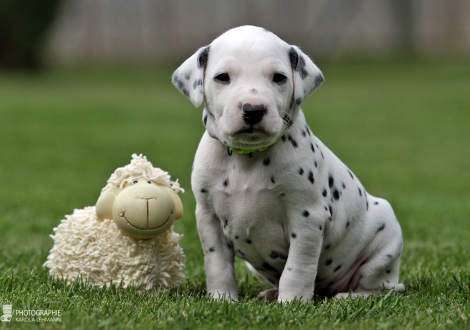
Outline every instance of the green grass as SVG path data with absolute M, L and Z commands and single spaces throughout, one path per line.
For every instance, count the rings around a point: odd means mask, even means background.
M 171 67 L 149 69 L 60 71 L 34 76 L 1 74 L 0 82 L 0 304 L 12 303 L 14 309 L 61 309 L 62 323 L 0 323 L 0 329 L 18 328 L 87 329 L 95 328 L 164 329 L 202 329 L 329 328 L 342 329 L 463 328 L 469 326 L 470 308 L 470 65 L 402 63 L 398 64 L 350 64 L 322 66 L 327 82 L 302 106 L 313 132 L 353 170 L 371 194 L 386 198 L 391 202 L 403 228 L 405 243 L 400 279 L 407 287 L 406 293 L 399 295 L 388 293 L 382 296 L 353 300 L 318 299 L 309 303 L 295 302 L 284 306 L 256 301 L 257 292 L 267 287 L 258 283 L 238 260 L 236 266 L 241 298 L 238 303 L 214 302 L 206 297 L 202 253 L 195 226 L 195 202 L 190 187 L 190 174 L 193 157 L 203 130 L 200 112 L 170 85 Z M 168 171 L 187 191 L 182 196 L 186 214 L 175 224 L 175 230 L 186 235 L 181 243 L 187 256 L 185 273 L 188 279 L 176 290 L 138 293 L 133 290 L 91 288 L 78 282 L 70 286 L 50 279 L 42 266 L 52 245 L 49 235 L 60 220 L 77 208 L 94 205 L 102 187 L 114 169 L 129 163 L 132 153 L 144 153 L 154 165 Z

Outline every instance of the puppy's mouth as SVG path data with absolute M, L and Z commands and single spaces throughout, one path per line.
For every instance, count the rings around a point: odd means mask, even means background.
M 235 135 L 244 134 L 252 135 L 255 134 L 267 134 L 266 130 L 265 129 L 261 127 L 257 128 L 253 127 L 250 127 L 242 129 L 235 133 Z

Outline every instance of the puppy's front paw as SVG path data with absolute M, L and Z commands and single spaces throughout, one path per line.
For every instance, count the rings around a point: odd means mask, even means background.
M 215 292 L 211 292 L 209 293 L 210 297 L 216 300 L 220 300 L 220 301 L 224 300 L 233 301 L 237 301 L 238 299 L 237 294 L 230 293 L 230 292 L 221 291 L 217 291 Z
M 404 284 L 400 283 L 398 284 L 394 287 L 394 291 L 397 292 L 404 292 L 405 290 L 405 288 Z
M 278 298 L 278 289 L 271 289 L 260 292 L 258 295 L 258 299 L 262 300 L 273 301 L 277 300 Z

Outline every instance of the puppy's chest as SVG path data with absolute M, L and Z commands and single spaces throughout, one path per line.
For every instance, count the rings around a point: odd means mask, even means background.
M 273 252 L 279 256 L 279 262 L 283 256 L 287 259 L 288 243 L 284 229 L 287 225 L 287 219 L 285 208 L 284 180 L 282 171 L 275 169 L 268 156 L 260 159 L 250 158 L 246 154 L 243 159 L 240 155 L 234 155 L 211 180 L 212 192 L 211 197 L 211 203 L 229 245 L 232 245 L 236 255 L 256 265 L 262 266 L 264 262 Z M 278 268 L 282 269 L 281 263 Z
M 249 168 L 244 168 L 239 163 L 237 167 L 230 164 L 218 177 L 219 182 L 211 182 L 214 186 L 212 198 L 212 203 L 217 216 L 223 223 L 225 235 L 230 237 L 243 233 L 256 232 L 258 228 L 263 230 L 279 226 L 282 226 L 283 221 L 286 219 L 282 205 L 282 187 L 265 168 L 256 165 Z

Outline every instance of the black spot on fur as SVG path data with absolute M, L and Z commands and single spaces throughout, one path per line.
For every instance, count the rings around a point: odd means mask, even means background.
M 207 124 L 207 118 L 208 118 L 206 114 L 203 119 L 204 126 L 208 125 Z
M 359 194 L 362 198 L 362 192 L 360 188 L 358 188 Z
M 210 253 L 211 252 L 214 252 L 215 251 L 215 247 L 213 247 L 209 248 Z
M 304 217 L 308 217 L 309 216 L 309 212 L 306 210 L 305 209 L 302 213 L 302 214 Z
M 311 136 L 311 134 L 308 126 L 306 126 L 306 130 L 309 136 Z
M 233 243 L 229 242 L 227 245 L 227 246 L 230 250 L 233 249 Z
M 314 165 L 316 169 L 318 166 L 317 161 L 314 161 Z
M 293 70 L 296 70 L 298 64 L 299 56 L 295 48 L 291 47 L 288 54 L 289 56 L 290 63 Z
M 304 171 L 302 167 L 298 169 L 300 170 L 297 172 L 301 175 L 303 175 Z
M 300 97 L 296 99 L 296 104 L 299 105 L 302 103 L 302 98 Z
M 315 87 L 313 88 L 317 88 L 324 80 L 324 78 L 322 74 L 320 74 L 316 76 L 314 81 L 315 83 Z
M 223 183 L 224 186 L 227 187 L 229 183 L 229 182 L 228 178 L 226 178 Z
M 276 269 L 269 264 L 270 263 L 264 262 L 262 266 L 265 270 L 270 271 L 276 271 Z
M 346 184 L 345 186 L 344 181 L 342 184 L 342 188 L 345 189 L 346 189 Z
M 299 73 L 302 80 L 303 80 L 307 77 L 309 73 L 305 70 L 306 63 L 303 57 L 299 55 L 299 59 L 297 69 L 296 69 Z M 315 79 L 315 88 L 317 85 L 317 79 L 320 79 L 318 75 Z M 322 79 L 320 83 L 324 80 Z
M 369 204 L 367 200 L 366 202 L 366 208 L 367 212 L 369 208 Z
M 255 95 L 259 93 L 258 92 L 256 89 L 251 89 L 250 92 L 251 93 Z
M 354 179 L 354 177 L 351 171 L 349 169 L 348 172 L 352 179 Z
M 291 237 L 295 239 L 297 237 L 296 233 L 292 232 L 291 235 Z
M 306 63 L 303 57 L 299 55 L 295 49 L 295 48 L 291 47 L 289 51 L 289 57 L 292 69 L 295 71 L 299 72 L 301 79 L 305 79 L 308 75 L 308 73 L 305 69 Z M 318 81 L 316 77 L 315 82 Z
M 288 272 L 289 271 L 292 271 L 292 268 L 291 267 L 287 267 Z
M 329 175 L 328 181 L 330 189 L 331 188 L 332 188 L 334 184 L 334 177 L 333 179 L 332 175 Z
M 199 191 L 202 193 L 206 193 L 209 191 L 207 189 L 203 188 Z
M 270 158 L 269 157 L 263 160 L 263 165 L 268 166 L 270 165 Z
M 336 266 L 333 271 L 334 272 L 338 271 L 342 266 L 341 264 L 337 266 Z
M 331 205 L 329 205 L 329 211 L 331 215 L 332 217 L 333 215 L 333 209 Z
M 328 258 L 325 262 L 325 264 L 326 266 L 331 265 L 333 260 L 330 258 Z
M 197 64 L 199 69 L 203 68 L 206 66 L 209 54 L 210 48 L 210 46 L 208 46 L 204 48 L 200 53 L 197 60 Z
M 376 201 L 375 203 L 374 201 L 374 205 L 378 205 L 380 203 Z
M 333 194 L 333 198 L 337 201 L 340 199 L 340 195 L 338 190 L 335 188 L 332 193 Z
M 350 224 L 350 221 L 347 221 L 346 226 L 344 227 L 348 228 Z
M 303 137 L 306 137 L 307 133 L 305 132 L 307 131 L 301 130 L 301 133 Z
M 202 79 L 198 79 L 194 81 L 193 85 L 193 89 L 195 89 L 199 86 L 202 86 L 203 84 L 203 83 Z
M 324 188 L 322 192 L 323 197 L 327 197 L 327 190 Z
M 315 152 L 315 149 L 313 143 L 310 144 L 312 152 Z
M 228 220 L 226 218 L 224 221 L 224 230 L 226 228 L 228 224 Z
M 272 177 L 270 178 L 272 183 L 275 184 L 275 177 L 274 176 L 270 176 Z
M 331 246 L 330 242 L 329 244 L 328 242 L 325 246 L 325 250 L 329 249 Z
M 390 274 L 391 272 L 390 268 L 389 270 L 388 268 L 386 271 L 387 274 Z
M 283 120 L 286 124 L 287 128 L 291 127 L 292 125 L 292 120 L 289 115 L 286 114 L 283 116 Z
M 384 230 L 384 229 L 386 226 L 387 225 L 383 224 L 377 229 L 377 233 L 383 230 Z
M 286 142 L 286 138 L 284 134 L 281 138 L 282 141 L 285 142 Z
M 321 225 L 319 225 L 319 230 L 322 231 L 322 229 L 323 229 Z
M 236 234 L 234 238 L 237 240 L 239 239 L 239 236 L 237 235 Z
M 252 242 L 252 240 L 250 239 L 246 239 L 246 243 L 251 244 Z
M 298 146 L 297 141 L 294 139 L 292 137 L 289 133 L 288 135 L 288 140 L 290 141 L 294 148 L 297 148 Z
M 308 179 L 313 185 L 314 183 L 314 179 L 313 172 L 311 171 L 309 171 Z

